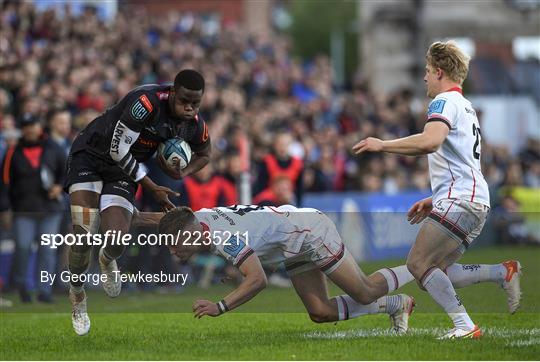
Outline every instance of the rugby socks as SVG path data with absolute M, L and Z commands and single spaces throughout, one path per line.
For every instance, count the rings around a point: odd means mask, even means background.
M 474 323 L 470 318 L 455 291 L 449 278 L 443 271 L 436 267 L 432 267 L 425 273 L 421 280 L 421 283 L 431 296 L 448 314 L 454 323 L 454 327 L 465 330 L 472 330 L 474 327 Z
M 507 271 L 503 264 L 490 265 L 480 264 L 458 264 L 456 263 L 449 266 L 445 271 L 455 288 L 460 288 L 475 284 L 482 282 L 494 282 L 501 283 L 504 281 Z
M 401 266 L 390 268 L 384 268 L 376 271 L 384 276 L 386 280 L 388 287 L 388 293 L 392 292 L 404 285 L 414 280 L 414 276 L 409 272 L 406 265 L 401 265 Z
M 363 315 L 383 313 L 394 314 L 401 306 L 401 300 L 399 295 L 391 296 L 385 296 L 380 298 L 376 301 L 366 305 L 357 302 L 348 295 L 340 295 L 335 298 L 338 308 L 338 320 L 345 320 L 355 318 Z
M 106 247 L 105 249 L 104 247 L 102 253 L 100 253 L 99 257 L 101 258 L 103 262 L 107 265 L 112 261 L 116 259 L 108 255 Z

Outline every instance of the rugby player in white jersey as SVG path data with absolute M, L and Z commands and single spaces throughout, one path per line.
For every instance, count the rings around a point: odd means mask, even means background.
M 513 314 L 519 305 L 521 294 L 519 283 L 521 268 L 519 262 L 511 260 L 497 265 L 481 265 L 463 266 L 455 263 L 467 248 L 481 232 L 490 208 L 489 191 L 480 167 L 481 141 L 481 132 L 476 114 L 469 101 L 463 97 L 461 86 L 467 75 L 469 59 L 453 42 L 434 42 L 426 54 L 426 71 L 424 79 L 428 97 L 433 98 L 429 106 L 426 124 L 422 133 L 403 138 L 385 141 L 371 137 L 362 140 L 352 148 L 358 154 L 365 152 L 387 152 L 405 155 L 428 155 L 432 192 L 432 197 L 417 202 L 410 208 L 408 217 L 411 223 L 417 223 L 425 219 L 407 259 L 407 267 L 417 281 L 448 314 L 454 323 L 454 328 L 440 338 L 478 338 L 483 334 L 469 316 L 455 291 L 453 286 L 460 287 L 484 281 L 499 282 L 507 293 L 509 310 Z
M 366 277 L 343 244 L 334 224 L 328 217 L 318 210 L 291 206 L 271 207 L 251 205 L 236 205 L 229 207 L 220 207 L 193 212 L 187 207 L 177 208 L 165 214 L 140 212 L 135 215 L 134 224 L 147 226 L 159 224 L 159 233 L 174 236 L 175 242 L 167 244 L 171 252 L 185 262 L 197 252 L 211 251 L 224 257 L 238 267 L 244 278 L 238 287 L 220 301 L 198 300 L 193 303 L 193 311 L 198 318 L 206 315 L 214 317 L 233 309 L 250 300 L 268 284 L 262 265 L 278 265 L 283 261 L 295 289 L 313 321 L 318 323 L 338 321 L 369 314 L 385 313 L 389 315 L 395 331 L 400 334 L 407 332 L 409 316 L 414 308 L 414 299 L 404 294 L 384 296 L 399 286 L 395 274 L 404 275 L 405 265 L 378 271 Z M 329 298 L 325 275 L 347 294 Z M 402 278 L 401 283 L 413 281 L 411 274 L 407 281 Z

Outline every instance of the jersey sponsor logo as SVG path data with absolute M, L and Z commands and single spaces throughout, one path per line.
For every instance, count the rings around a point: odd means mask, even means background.
M 223 251 L 228 254 L 234 258 L 236 258 L 242 249 L 246 246 L 244 242 L 239 238 L 235 236 L 234 236 L 229 239 L 228 243 L 224 246 Z
M 472 116 L 476 116 L 476 112 L 472 109 L 470 109 L 466 107 L 465 106 L 465 111 L 468 113 L 474 115 Z
M 158 146 L 158 142 L 139 137 L 137 140 L 137 143 L 139 143 L 145 146 L 152 148 L 154 148 Z
M 126 136 L 124 142 L 124 143 L 128 144 L 128 145 L 132 143 L 133 140 L 131 136 Z
M 164 91 L 158 91 L 160 92 L 156 92 L 157 97 L 158 95 L 159 100 L 168 100 L 169 96 L 169 92 L 168 91 L 162 92 Z
M 125 131 L 125 127 L 122 122 L 118 122 L 114 130 L 111 146 L 111 152 L 114 153 L 118 154 L 119 152 L 119 145 L 122 137 Z
M 447 100 L 439 99 L 431 102 L 428 109 L 428 116 L 434 113 L 436 113 L 441 114 L 443 111 L 446 101 Z

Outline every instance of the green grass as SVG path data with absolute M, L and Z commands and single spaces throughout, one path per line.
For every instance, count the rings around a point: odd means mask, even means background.
M 522 281 L 524 296 L 521 309 L 514 315 L 507 314 L 504 292 L 494 284 L 489 283 L 468 287 L 458 291 L 472 317 L 486 332 L 481 340 L 436 341 L 435 337 L 450 327 L 450 322 L 425 292 L 420 291 L 413 282 L 400 290 L 415 296 L 418 306 L 410 321 L 411 334 L 399 337 L 388 334 L 389 320 L 383 315 L 363 317 L 336 324 L 315 324 L 309 320 L 293 290 L 269 288 L 253 301 L 234 312 L 215 318 L 194 319 L 189 311 L 193 300 L 200 297 L 217 300 L 233 286 L 221 286 L 204 291 L 191 288 L 180 294 L 154 294 L 126 293 L 114 300 L 108 300 L 101 291 L 90 292 L 89 310 L 93 328 L 88 336 L 78 337 L 72 332 L 68 303 L 64 299 L 53 306 L 33 305 L 17 305 L 0 313 L 0 359 L 5 360 L 107 360 L 111 359 L 220 360 L 238 359 L 243 360 L 367 360 L 371 359 L 390 360 L 439 360 L 443 359 L 458 360 L 533 360 L 540 356 L 540 248 L 492 248 L 472 250 L 464 256 L 462 262 L 493 263 L 511 258 L 518 258 L 525 269 Z M 383 265 L 397 265 L 400 261 L 390 261 L 382 263 L 366 263 L 361 266 L 365 272 L 373 272 Z M 8 297 L 15 301 L 14 295 Z

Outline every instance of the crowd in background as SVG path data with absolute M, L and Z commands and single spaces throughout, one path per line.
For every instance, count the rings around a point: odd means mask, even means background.
M 195 68 L 205 76 L 206 86 L 201 112 L 208 125 L 213 144 L 211 171 L 207 170 L 197 177 L 204 181 L 217 175 L 235 187 L 242 171 L 241 153 L 237 141 L 244 136 L 250 141 L 254 196 L 264 201 L 260 193 L 274 187 L 272 198 L 281 202 L 300 203 L 304 193 L 353 191 L 395 193 L 403 191 L 429 189 L 428 159 L 381 154 L 354 157 L 350 150 L 354 143 L 368 136 L 384 138 L 402 137 L 422 130 L 428 99 L 419 99 L 406 89 L 390 94 L 373 93 L 363 80 L 361 70 L 348 83 L 347 90 L 338 90 L 333 87 L 333 75 L 329 57 L 322 55 L 304 62 L 293 57 L 291 40 L 283 35 L 252 36 L 233 24 L 223 30 L 215 18 L 173 13 L 160 17 L 151 17 L 135 9 L 119 12 L 113 22 L 105 23 L 99 20 L 95 11 L 89 8 L 80 16 L 73 16 L 66 7 L 62 18 L 52 11 L 37 12 L 30 2 L 6 2 L 0 12 L 0 154 L 3 158 L 9 146 L 16 144 L 21 132 L 19 122 L 30 114 L 40 120 L 49 136 L 67 153 L 74 135 L 138 84 L 170 82 L 181 68 Z M 540 143 L 532 138 L 518 155 L 512 155 L 508 149 L 484 142 L 482 146 L 483 171 L 494 193 L 504 186 L 540 187 Z M 264 179 L 265 157 L 269 152 L 276 155 L 285 149 L 283 158 L 301 159 L 302 170 L 293 181 Z M 166 178 L 150 163 L 151 173 L 158 183 L 171 185 L 178 189 L 185 186 Z M 143 196 L 139 198 L 141 209 L 153 209 L 154 205 Z M 238 201 L 238 194 L 228 192 L 220 200 Z

